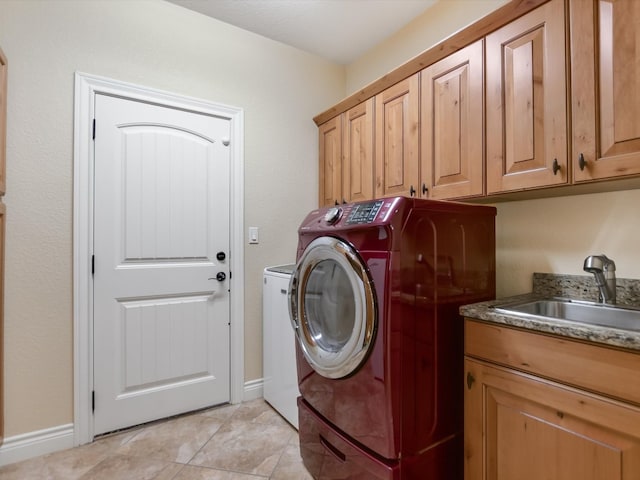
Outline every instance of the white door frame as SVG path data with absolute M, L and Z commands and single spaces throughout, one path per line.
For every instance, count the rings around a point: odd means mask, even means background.
M 93 278 L 91 272 L 91 257 L 93 253 L 93 217 L 94 145 L 92 137 L 95 94 L 105 94 L 213 115 L 230 120 L 230 150 L 231 154 L 230 183 L 230 270 L 233 274 L 230 280 L 231 297 L 230 302 L 230 401 L 236 403 L 242 401 L 244 382 L 244 293 L 243 207 L 244 192 L 243 109 L 223 105 L 97 76 L 76 72 L 75 77 L 74 148 L 73 251 L 74 382 L 74 445 L 79 445 L 93 441 L 93 421 L 91 393 L 93 388 Z

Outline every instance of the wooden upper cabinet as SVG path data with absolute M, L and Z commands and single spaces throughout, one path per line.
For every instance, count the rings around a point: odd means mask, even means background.
M 421 178 L 420 193 L 422 197 L 441 199 L 479 196 L 484 193 L 484 151 L 483 108 L 483 42 L 480 40 L 421 71 Z
M 7 85 L 8 81 L 7 70 L 7 59 L 1 48 L 0 51 L 0 195 L 4 195 L 6 191 L 6 143 L 7 121 Z
M 415 196 L 418 190 L 419 170 L 419 73 L 408 78 L 383 91 L 375 97 L 375 150 L 376 164 L 375 197 L 384 197 L 400 195 L 409 196 Z
M 334 205 L 342 201 L 342 116 L 338 116 L 319 126 L 319 206 L 323 206 Z
M 487 193 L 494 193 L 563 184 L 568 183 L 567 160 L 567 129 L 564 1 L 552 0 L 494 32 L 486 37 L 486 121 Z
M 343 123 L 343 180 L 342 184 L 343 190 L 343 199 L 348 202 L 374 199 L 374 99 L 372 98 L 352 108 L 344 114 Z
M 464 30 L 376 82 L 374 90 L 367 87 L 317 118 L 320 131 L 320 206 L 399 195 L 439 199 L 460 199 L 630 176 L 640 177 L 640 60 L 640 0 L 513 0 L 484 20 Z M 0 172 L 1 194 L 4 190 L 4 166 Z M 390 79 L 405 78 L 388 87 Z
M 636 0 L 571 0 L 570 7 L 573 135 L 572 154 L 574 178 L 575 182 L 640 174 L 640 54 L 640 3 Z

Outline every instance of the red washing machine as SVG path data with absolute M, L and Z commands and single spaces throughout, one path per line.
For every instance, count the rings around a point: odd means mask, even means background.
M 297 366 L 300 394 L 298 400 L 300 449 L 306 467 L 316 479 L 385 480 L 458 480 L 463 478 L 463 322 L 458 312 L 459 305 L 495 298 L 495 207 L 396 197 L 313 210 L 300 225 L 296 268 L 291 279 L 289 296 L 291 318 L 296 334 Z

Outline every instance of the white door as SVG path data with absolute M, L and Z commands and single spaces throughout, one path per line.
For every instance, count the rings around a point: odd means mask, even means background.
M 230 119 L 99 94 L 95 102 L 94 291 L 94 435 L 192 410 L 230 401 L 229 303 L 229 206 L 230 154 L 227 140 L 230 134 Z

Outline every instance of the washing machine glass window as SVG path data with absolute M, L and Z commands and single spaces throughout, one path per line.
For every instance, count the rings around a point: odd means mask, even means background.
M 290 287 L 290 302 L 291 318 L 294 325 L 298 342 L 306 359 L 315 371 L 328 378 L 342 378 L 355 372 L 366 358 L 376 333 L 377 314 L 374 288 L 366 267 L 353 248 L 347 243 L 332 237 L 321 237 L 314 240 L 303 253 L 292 276 Z
M 304 300 L 308 332 L 321 349 L 332 352 L 338 352 L 345 347 L 351 336 L 355 321 L 355 307 L 354 295 L 349 278 L 343 267 L 333 260 L 322 260 L 310 271 Z

